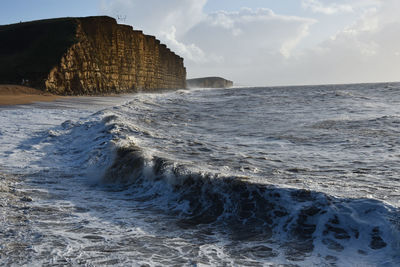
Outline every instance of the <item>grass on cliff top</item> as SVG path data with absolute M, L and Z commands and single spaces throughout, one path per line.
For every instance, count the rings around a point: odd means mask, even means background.
M 22 79 L 28 79 L 31 86 L 42 88 L 44 80 L 51 69 L 58 64 L 62 56 L 73 43 L 75 43 L 76 23 L 74 18 L 61 18 L 57 19 L 44 20 L 0 26 L 0 83 L 10 83 L 17 84 L 21 83 Z

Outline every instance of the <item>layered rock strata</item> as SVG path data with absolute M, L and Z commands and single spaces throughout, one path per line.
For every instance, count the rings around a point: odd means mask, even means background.
M 186 71 L 182 59 L 153 36 L 146 35 L 130 26 L 117 24 L 115 19 L 108 17 L 85 17 L 83 18 L 66 18 L 46 20 L 0 26 L 0 83 L 24 84 L 56 94 L 70 95 L 100 94 L 129 92 L 144 90 L 186 88 Z
M 233 86 L 233 82 L 220 77 L 203 77 L 205 78 L 188 79 L 187 82 L 187 87 L 190 88 L 226 88 L 231 87 Z

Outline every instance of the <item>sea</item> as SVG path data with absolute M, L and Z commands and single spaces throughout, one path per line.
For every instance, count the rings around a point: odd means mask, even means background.
M 0 107 L 0 265 L 5 266 L 361 266 L 400 266 L 400 83 L 212 89 L 191 89 L 101 97 L 70 97 L 52 102 Z

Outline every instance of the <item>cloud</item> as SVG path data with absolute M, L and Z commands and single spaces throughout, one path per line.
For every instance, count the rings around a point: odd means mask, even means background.
M 204 16 L 203 9 L 208 0 L 148 0 L 144 1 L 140 0 L 102 0 L 101 5 L 101 11 L 115 17 L 118 15 L 126 16 L 126 20 L 125 23 L 130 24 L 145 31 L 150 34 L 155 34 L 168 29 L 173 25 L 176 29 L 178 35 L 182 34 L 202 20 Z
M 397 33 L 400 32 L 400 21 L 396 12 L 400 7 L 400 1 L 394 0 L 387 0 L 381 2 L 377 8 L 371 8 L 366 10 L 354 24 L 350 25 L 335 35 L 316 46 L 305 50 L 300 56 L 290 62 L 290 66 L 286 70 L 294 75 L 289 76 L 291 84 L 302 79 L 304 83 L 338 83 L 361 82 L 392 81 L 399 80 L 400 61 L 398 59 L 400 43 L 400 38 Z
M 255 9 L 244 8 L 236 12 L 231 12 L 221 11 L 209 14 L 206 19 L 202 21 L 185 34 L 184 41 L 195 43 L 203 50 L 222 57 L 221 64 L 241 64 L 241 66 L 255 62 L 262 58 L 266 59 L 268 56 L 273 54 L 282 57 L 289 58 L 300 41 L 308 35 L 308 29 L 316 20 L 291 16 L 284 16 L 275 14 L 272 10 L 263 8 Z
M 297 45 L 301 42 L 302 39 L 309 35 L 309 30 L 310 26 L 314 23 L 303 23 L 298 29 L 298 33 L 291 38 L 289 38 L 284 42 L 283 42 L 281 47 L 280 50 L 281 54 L 286 58 L 289 58 L 291 55 L 291 51 L 295 49 Z
M 302 0 L 301 3 L 302 7 L 307 10 L 311 10 L 314 13 L 320 13 L 325 15 L 329 15 L 351 13 L 356 13 L 357 11 L 379 6 L 382 0 L 337 0 L 333 1 L 327 0 Z
M 170 31 L 162 31 L 160 34 L 160 39 L 163 39 L 172 49 L 174 51 L 181 56 L 188 60 L 199 63 L 204 63 L 208 61 L 209 61 L 209 56 L 205 55 L 204 51 L 194 44 L 185 44 L 179 41 L 176 37 L 176 30 L 175 26 L 171 26 L 169 30 Z
M 349 12 L 353 12 L 353 8 L 351 5 L 347 4 L 342 4 L 332 3 L 328 5 L 324 4 L 318 0 L 302 0 L 302 4 L 303 8 L 308 9 L 309 9 L 313 12 L 318 13 L 322 13 L 328 15 L 330 15 L 338 13 Z

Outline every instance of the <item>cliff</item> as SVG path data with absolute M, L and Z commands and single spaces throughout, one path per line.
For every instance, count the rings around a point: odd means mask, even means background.
M 187 82 L 187 87 L 190 88 L 226 88 L 231 87 L 233 86 L 233 82 L 220 77 L 205 77 L 203 78 L 189 79 L 185 82 Z
M 86 17 L 82 18 L 65 18 L 36 21 L 0 26 L 0 83 L 7 84 L 25 84 L 52 93 L 64 95 L 119 93 L 143 90 L 186 88 L 186 70 L 183 63 L 183 59 L 174 53 L 153 36 L 145 35 L 140 31 L 133 30 L 131 26 L 117 24 L 115 19 L 108 17 Z

